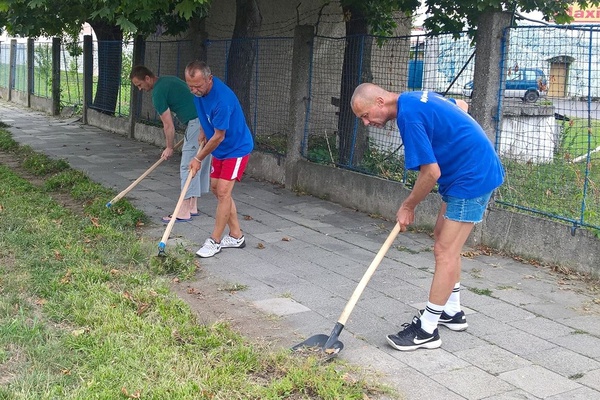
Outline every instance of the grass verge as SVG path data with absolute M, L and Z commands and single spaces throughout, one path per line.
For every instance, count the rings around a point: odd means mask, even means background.
M 148 255 L 156 252 L 155 245 L 141 235 L 138 229 L 145 221 L 145 216 L 124 199 L 109 209 L 104 206 L 114 193 L 90 181 L 85 175 L 73 170 L 63 161 L 51 160 L 13 142 L 8 132 L 0 129 L 0 152 L 9 152 L 19 159 L 20 165 L 42 181 L 38 186 L 19 176 L 8 166 L 0 164 L 0 358 L 0 399 L 107 399 L 130 398 L 167 399 L 363 399 L 391 393 L 385 387 L 369 383 L 361 373 L 340 361 L 324 364 L 315 356 L 300 357 L 285 350 L 273 352 L 240 336 L 224 323 L 201 325 L 187 305 L 170 291 L 169 284 L 174 275 L 182 279 L 191 277 L 197 267 L 192 256 L 180 247 L 163 261 Z M 54 199 L 64 195 L 81 206 L 77 213 L 65 207 Z

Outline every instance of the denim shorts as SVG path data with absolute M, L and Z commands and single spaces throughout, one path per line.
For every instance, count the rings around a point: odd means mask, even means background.
M 485 210 L 493 192 L 488 193 L 478 197 L 469 199 L 464 199 L 445 195 L 441 197 L 447 206 L 444 218 L 454 221 L 461 222 L 478 223 L 482 221 Z

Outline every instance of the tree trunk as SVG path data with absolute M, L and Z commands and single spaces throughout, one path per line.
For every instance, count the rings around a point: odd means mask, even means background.
M 256 0 L 236 0 L 236 20 L 227 62 L 227 74 L 226 79 L 227 83 L 236 94 L 240 102 L 249 127 L 252 129 L 251 116 L 251 100 L 250 91 L 254 66 L 256 41 L 252 39 L 260 29 L 262 21 L 262 16 Z
M 358 122 L 350 107 L 350 101 L 354 90 L 358 84 L 372 81 L 372 74 L 370 66 L 370 57 L 373 38 L 367 37 L 368 31 L 368 26 L 365 16 L 359 11 L 352 7 L 343 7 L 344 15 L 351 15 L 346 22 L 346 42 L 342 70 L 338 126 L 339 152 L 339 164 L 355 166 L 361 162 L 368 145 L 366 127 Z
M 189 23 L 189 27 L 184 36 L 184 40 L 189 40 L 190 44 L 189 52 L 190 60 L 196 60 L 207 61 L 207 56 L 206 41 L 208 38 L 208 34 L 206 31 L 206 17 L 193 17 Z
M 117 26 L 108 24 L 102 21 L 92 21 L 90 24 L 94 30 L 98 42 L 98 82 L 92 107 L 98 111 L 114 116 L 121 83 L 122 53 L 122 41 L 123 37 L 121 29 Z
M 491 141 L 495 143 L 497 130 L 501 120 L 501 113 L 498 95 L 498 86 L 488 83 L 493 82 L 501 82 L 500 65 L 503 57 L 501 40 L 504 29 L 510 25 L 512 20 L 512 13 L 490 9 L 486 9 L 480 15 L 477 25 L 486 29 L 478 29 L 475 37 L 476 41 L 476 53 L 474 69 L 473 89 L 471 104 L 469 108 L 470 113 L 473 117 L 482 127 Z

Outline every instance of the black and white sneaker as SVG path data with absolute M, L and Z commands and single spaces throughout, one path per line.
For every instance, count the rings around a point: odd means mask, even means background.
M 420 348 L 433 349 L 441 347 L 442 342 L 439 336 L 437 327 L 434 331 L 432 335 L 421 329 L 421 323 L 419 318 L 414 317 L 412 323 L 403 324 L 404 329 L 396 334 L 391 334 L 386 337 L 389 344 L 394 348 L 401 351 L 412 351 Z
M 450 318 L 445 312 L 442 312 L 437 325 L 442 325 L 453 331 L 462 331 L 467 330 L 468 326 L 464 312 L 462 310 Z M 425 310 L 419 310 L 418 314 L 419 318 L 423 314 Z

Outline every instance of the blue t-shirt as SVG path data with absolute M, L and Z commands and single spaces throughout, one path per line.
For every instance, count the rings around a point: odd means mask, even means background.
M 202 97 L 198 97 L 194 96 L 194 101 L 200 122 L 208 140 L 214 135 L 215 129 L 225 130 L 225 138 L 211 154 L 218 159 L 236 158 L 246 156 L 253 150 L 254 142 L 250 131 L 246 123 L 244 115 L 239 101 L 234 92 L 217 77 L 213 77 L 213 85 L 209 93 Z
M 474 198 L 490 192 L 500 186 L 504 179 L 504 170 L 500 160 L 491 142 L 477 122 L 453 102 L 433 92 L 420 91 L 402 93 L 398 99 L 397 123 L 405 149 L 405 168 L 418 171 L 421 165 L 437 163 L 442 171 L 438 182 L 440 194 L 461 198 Z

